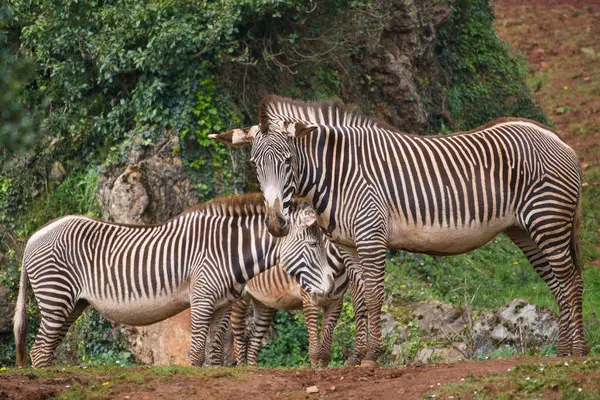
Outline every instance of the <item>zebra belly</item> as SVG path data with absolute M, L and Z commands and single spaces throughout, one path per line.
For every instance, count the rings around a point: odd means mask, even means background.
M 178 291 L 169 295 L 156 296 L 155 298 L 139 299 L 133 299 L 123 302 L 118 302 L 114 300 L 83 296 L 102 316 L 114 322 L 124 324 L 138 326 L 149 325 L 161 321 L 174 315 L 184 310 L 190 306 L 189 297 L 189 284 L 185 284 L 180 287 Z
M 302 308 L 303 303 L 300 292 L 300 286 L 295 283 L 293 288 L 285 288 L 288 290 L 275 290 L 269 293 L 262 293 L 253 291 L 247 287 L 248 293 L 256 300 L 268 307 L 280 310 L 293 310 Z
M 511 226 L 514 226 L 515 222 L 513 218 L 505 218 L 483 223 L 474 223 L 470 225 L 454 227 L 430 226 L 419 226 L 397 223 L 392 226 L 388 238 L 388 247 L 414 252 L 436 255 L 458 255 L 476 249 L 484 245 Z

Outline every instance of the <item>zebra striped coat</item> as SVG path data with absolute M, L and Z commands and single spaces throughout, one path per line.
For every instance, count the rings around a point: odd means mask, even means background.
M 293 236 L 283 240 L 270 235 L 265 226 L 265 209 L 260 195 L 253 194 L 213 200 L 159 225 L 141 226 L 110 223 L 80 216 L 67 216 L 51 222 L 40 229 L 30 238 L 24 252 L 22 273 L 14 326 L 19 367 L 26 365 L 25 346 L 27 316 L 25 307 L 27 286 L 30 280 L 42 318 L 38 334 L 31 350 L 32 364 L 37 367 L 48 365 L 56 348 L 71 325 L 89 304 L 107 318 L 115 322 L 132 325 L 146 325 L 165 319 L 191 306 L 192 341 L 190 351 L 192 365 L 203 365 L 206 336 L 211 320 L 227 321 L 230 302 L 238 297 L 246 281 L 278 263 L 295 278 L 306 291 L 315 296 L 327 296 L 333 285 L 333 272 L 327 263 L 322 235 L 315 223 L 314 210 L 306 203 L 293 201 Z M 227 326 L 221 321 L 217 326 Z
M 234 352 L 237 365 L 243 365 L 246 360 L 249 365 L 257 365 L 258 352 L 263 338 L 270 328 L 276 310 L 290 310 L 303 309 L 309 340 L 309 356 L 312 367 L 327 367 L 330 361 L 333 333 L 342 309 L 344 293 L 350 284 L 355 314 L 356 334 L 354 352 L 347 360 L 348 365 L 358 365 L 366 352 L 367 329 L 364 303 L 363 286 L 358 265 L 354 266 L 348 256 L 336 246 L 328 242 L 327 247 L 327 256 L 329 264 L 335 271 L 335 284 L 330 296 L 325 302 L 316 303 L 283 268 L 277 267 L 270 269 L 248 281 L 241 298 L 232 305 L 231 324 L 234 340 Z M 253 305 L 253 316 L 251 325 L 246 328 L 246 320 L 250 303 Z M 319 312 L 323 307 L 323 320 L 320 335 L 318 326 Z
M 552 290 L 560 309 L 558 355 L 586 354 L 582 317 L 582 284 L 578 246 L 580 219 L 581 177 L 577 158 L 573 150 L 548 128 L 533 121 L 521 119 L 505 119 L 491 122 L 472 131 L 440 136 L 419 136 L 406 134 L 337 103 L 305 103 L 272 96 L 264 99 L 259 108 L 260 126 L 223 133 L 212 137 L 230 144 L 252 143 L 251 160 L 255 165 L 269 214 L 268 228 L 273 235 L 282 236 L 289 231 L 288 214 L 290 197 L 297 194 L 310 200 L 317 211 L 319 224 L 333 242 L 345 246 L 359 258 L 363 274 L 369 319 L 369 349 L 364 364 L 374 363 L 381 351 L 381 313 L 386 247 L 417 252 L 446 255 L 459 254 L 478 248 L 502 232 L 506 233 L 528 258 L 535 269 Z

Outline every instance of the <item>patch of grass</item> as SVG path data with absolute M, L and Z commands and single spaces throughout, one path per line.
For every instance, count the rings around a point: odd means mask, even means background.
M 475 399 L 525 399 L 546 398 L 579 399 L 597 399 L 600 395 L 600 387 L 597 382 L 600 377 L 600 359 L 594 358 L 582 361 L 567 360 L 559 362 L 543 364 L 529 364 L 517 366 L 507 373 L 487 378 L 467 378 L 464 382 L 446 385 L 437 391 L 426 395 L 422 398 L 429 398 L 433 396 L 444 399 L 451 398 L 460 399 L 464 398 Z

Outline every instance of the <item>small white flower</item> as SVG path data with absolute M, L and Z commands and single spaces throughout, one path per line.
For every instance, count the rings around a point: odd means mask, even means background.
M 544 371 L 544 368 L 542 367 L 538 370 L 543 371 Z
M 531 378 L 530 377 L 526 377 L 526 381 L 529 381 Z
M 511 368 L 508 368 L 507 371 L 510 372 L 511 370 Z
M 438 381 L 437 386 L 440 386 L 440 383 Z
M 568 362 L 566 362 L 565 361 L 564 366 L 569 366 Z
M 460 381 L 464 381 L 466 379 L 462 378 L 461 377 Z
M 432 393 L 431 398 L 435 398 L 436 396 L 437 395 L 433 394 Z
M 582 392 L 582 388 L 578 388 L 578 392 Z
M 66 386 L 65 384 L 65 388 L 67 388 L 67 389 L 71 387 L 71 386 L 67 384 Z
M 449 396 L 448 399 L 454 399 L 454 396 Z

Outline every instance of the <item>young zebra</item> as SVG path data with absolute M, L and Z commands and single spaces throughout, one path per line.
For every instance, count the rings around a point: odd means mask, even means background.
M 329 264 L 335 272 L 335 284 L 330 296 L 325 302 L 317 302 L 282 268 L 278 266 L 270 269 L 248 281 L 245 287 L 241 298 L 232 305 L 231 324 L 234 340 L 234 352 L 237 365 L 242 366 L 246 360 L 248 365 L 256 365 L 262 339 L 271 326 L 274 314 L 278 310 L 292 310 L 303 309 L 309 340 L 309 356 L 312 367 L 327 367 L 331 358 L 332 335 L 341 312 L 344 294 L 349 284 L 351 289 L 355 313 L 356 333 L 354 352 L 347 360 L 348 365 L 358 365 L 366 353 L 367 341 L 366 311 L 364 304 L 363 284 L 360 278 L 360 267 L 354 264 L 348 255 L 330 242 L 327 241 L 327 256 Z M 253 306 L 253 316 L 252 323 L 247 329 L 246 322 L 250 301 Z M 320 337 L 318 326 L 319 312 L 323 307 L 323 319 Z
M 260 194 L 214 199 L 161 224 L 147 226 L 110 223 L 82 216 L 67 216 L 48 223 L 30 238 L 24 252 L 19 295 L 14 320 L 14 330 L 16 341 L 17 365 L 26 366 L 26 348 L 27 318 L 26 311 L 27 285 L 30 280 L 42 318 L 37 336 L 31 351 L 33 367 L 48 366 L 55 350 L 70 327 L 89 304 L 109 320 L 128 325 L 148 325 L 170 317 L 190 306 L 192 335 L 190 354 L 191 365 L 200 366 L 204 361 L 206 336 L 212 319 L 220 330 L 227 325 L 229 304 L 240 295 L 244 284 L 258 274 L 275 265 L 280 265 L 297 280 L 302 288 L 315 297 L 328 296 L 333 285 L 333 271 L 327 262 L 322 233 L 316 224 L 314 212 L 309 204 L 294 200 L 292 207 L 292 234 L 285 239 L 271 236 L 265 226 L 266 210 Z
M 584 334 L 582 312 L 583 285 L 579 252 L 579 229 L 581 221 L 581 175 L 576 153 L 550 129 L 534 121 L 523 119 L 505 119 L 494 121 L 473 130 L 450 135 L 422 136 L 406 134 L 336 102 L 306 103 L 270 96 L 263 99 L 259 109 L 260 125 L 212 136 L 217 140 L 236 145 L 252 143 L 251 160 L 255 165 L 269 214 L 267 226 L 273 235 L 282 236 L 288 233 L 289 201 L 293 195 L 304 196 L 311 201 L 318 215 L 319 224 L 331 240 L 359 257 L 365 286 L 369 333 L 369 349 L 363 363 L 373 366 L 381 351 L 381 309 L 384 298 L 384 278 L 387 247 L 428 254 L 447 255 L 461 254 L 482 246 L 503 232 L 521 249 L 537 272 L 549 286 L 558 304 L 560 312 L 558 356 L 587 354 Z

